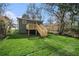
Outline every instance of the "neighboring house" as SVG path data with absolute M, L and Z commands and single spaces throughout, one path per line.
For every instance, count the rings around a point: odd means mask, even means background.
M 0 38 L 2 38 L 9 34 L 10 30 L 10 19 L 8 17 L 4 16 L 0 16 Z
M 43 26 L 42 21 L 36 20 L 32 20 L 25 18 L 18 18 L 19 26 L 19 31 L 20 33 L 24 33 L 28 34 L 28 36 L 32 34 L 34 35 L 38 35 L 38 34 L 42 37 L 47 36 L 47 29 Z

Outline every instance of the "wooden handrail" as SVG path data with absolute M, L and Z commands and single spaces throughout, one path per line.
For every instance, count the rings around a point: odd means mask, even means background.
M 46 28 L 42 25 L 41 24 L 40 25 L 42 28 L 42 30 L 43 28 L 46 33 L 48 32 Z
M 47 36 L 47 32 L 45 28 L 41 25 L 36 24 L 36 27 L 41 36 Z
M 42 37 L 43 35 L 43 30 L 38 26 L 40 25 L 36 24 L 36 28 L 40 34 Z

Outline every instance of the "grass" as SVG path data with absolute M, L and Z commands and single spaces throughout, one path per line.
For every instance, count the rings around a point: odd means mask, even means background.
M 33 36 L 27 37 L 27 35 L 23 34 L 13 33 L 13 34 L 9 36 L 3 40 L 0 41 L 0 55 L 2 56 L 6 55 L 7 56 L 79 56 L 79 40 L 75 38 L 68 37 L 57 35 L 49 34 L 48 37 L 42 38 L 41 38 L 37 36 Z

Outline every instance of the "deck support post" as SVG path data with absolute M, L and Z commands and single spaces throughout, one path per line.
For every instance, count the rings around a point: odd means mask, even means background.
M 28 37 L 30 34 L 30 30 L 28 30 Z
M 37 29 L 35 32 L 35 35 L 37 35 Z
M 35 34 L 37 35 L 37 30 L 35 31 L 36 33 Z M 37 21 L 35 24 L 37 25 Z

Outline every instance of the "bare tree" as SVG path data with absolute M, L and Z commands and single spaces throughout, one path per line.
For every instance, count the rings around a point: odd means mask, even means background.
M 9 4 L 4 3 L 0 3 L 0 15 L 3 15 L 5 12 L 8 5 Z
M 25 15 L 26 14 L 25 16 L 28 16 L 30 19 L 35 20 L 37 17 L 40 21 L 42 18 L 42 10 L 41 6 L 37 7 L 39 6 L 36 6 L 40 4 L 32 4 L 34 3 L 28 5 Z

